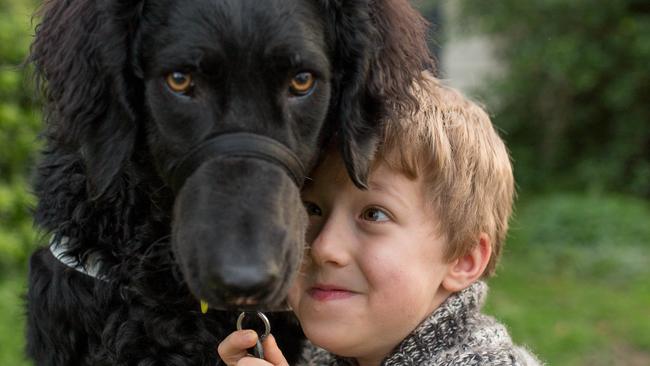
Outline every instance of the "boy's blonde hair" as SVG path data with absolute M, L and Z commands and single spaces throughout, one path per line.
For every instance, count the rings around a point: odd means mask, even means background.
M 420 101 L 420 110 L 409 118 L 384 122 L 382 138 L 375 161 L 382 161 L 413 179 L 422 175 L 426 196 L 439 219 L 439 233 L 446 236 L 448 247 L 445 254 L 447 261 L 461 257 L 477 244 L 480 233 L 484 232 L 489 236 L 492 247 L 492 256 L 482 276 L 487 277 L 493 274 L 508 227 L 508 221 L 511 214 L 514 192 L 514 182 L 509 154 L 503 142 L 495 130 L 486 112 L 457 91 L 443 85 L 428 73 L 417 88 Z

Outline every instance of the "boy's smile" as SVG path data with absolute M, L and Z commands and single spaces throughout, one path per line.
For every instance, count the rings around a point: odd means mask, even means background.
M 310 288 L 307 292 L 311 297 L 318 301 L 326 301 L 343 299 L 351 297 L 357 294 L 356 292 L 350 290 L 340 286 L 317 283 Z
M 302 269 L 289 294 L 289 300 L 308 338 L 314 343 L 338 355 L 355 358 L 362 364 L 374 364 L 385 356 L 423 320 L 439 306 L 450 293 L 441 286 L 450 265 L 442 259 L 446 241 L 438 235 L 434 211 L 426 202 L 420 179 L 412 180 L 382 163 L 371 172 L 368 191 L 358 190 L 349 180 L 338 155 L 330 150 L 325 160 L 312 174 L 313 180 L 304 189 L 302 196 L 311 219 L 306 241 L 310 244 Z

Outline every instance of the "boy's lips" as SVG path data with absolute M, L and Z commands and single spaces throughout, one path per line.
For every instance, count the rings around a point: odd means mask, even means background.
M 306 291 L 311 297 L 318 301 L 325 301 L 343 299 L 351 297 L 357 294 L 356 292 L 347 289 L 339 286 L 331 285 L 320 284 L 316 284 Z

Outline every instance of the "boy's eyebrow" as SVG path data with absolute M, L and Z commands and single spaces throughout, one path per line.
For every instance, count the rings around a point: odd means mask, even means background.
M 396 200 L 403 206 L 407 209 L 409 207 L 406 201 L 402 197 L 397 190 L 395 190 L 392 186 L 379 183 L 375 181 L 368 181 L 368 185 L 370 189 L 375 190 L 388 195 L 392 197 Z

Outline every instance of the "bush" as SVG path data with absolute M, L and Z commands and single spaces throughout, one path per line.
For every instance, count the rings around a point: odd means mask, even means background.
M 31 85 L 27 70 L 22 66 L 31 40 L 30 35 L 32 27 L 30 20 L 35 7 L 35 2 L 20 0 L 0 0 L 0 269 L 15 268 L 24 265 L 27 255 L 34 247 L 35 233 L 32 228 L 29 208 L 34 202 L 33 196 L 29 194 L 29 173 L 34 164 L 35 153 L 38 147 L 37 134 L 41 127 L 41 118 L 34 100 L 35 93 Z
M 490 35 L 495 42 L 498 60 L 504 67 L 505 75 L 488 81 L 483 94 L 493 108 L 495 123 L 503 129 L 515 161 L 518 182 L 524 189 L 561 188 L 627 192 L 650 198 L 650 68 L 650 7 L 646 1 L 636 0 L 586 1 L 531 1 L 506 0 L 495 2 L 466 1 L 462 2 L 463 23 L 476 25 L 471 31 Z
M 509 243 L 506 249 L 517 255 L 525 255 L 528 259 L 528 265 L 540 271 L 549 271 L 559 275 L 570 276 L 613 286 L 623 286 L 633 278 L 645 278 L 650 275 L 650 232 L 650 209 L 644 201 L 630 197 L 607 195 L 590 195 L 570 193 L 556 193 L 532 198 L 521 203 L 520 210 L 511 224 Z

